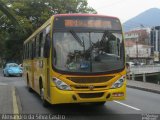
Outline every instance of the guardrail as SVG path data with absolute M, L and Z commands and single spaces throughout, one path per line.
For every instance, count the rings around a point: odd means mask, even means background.
M 129 71 L 127 75 L 128 79 L 133 80 L 135 80 L 135 77 L 140 77 L 141 76 L 143 80 L 143 82 L 146 82 L 146 76 L 156 75 L 160 74 L 160 65 L 146 65 L 142 66 L 132 66 L 130 69 L 130 73 Z M 160 84 L 159 82 L 158 80 L 158 84 Z
M 135 74 L 140 74 L 149 73 L 153 73 L 160 72 L 160 66 L 154 65 L 146 65 L 142 66 L 132 66 L 130 69 L 130 74 L 134 73 Z

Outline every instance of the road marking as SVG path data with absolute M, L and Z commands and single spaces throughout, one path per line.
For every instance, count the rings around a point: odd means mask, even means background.
M 121 102 L 117 101 L 114 100 L 113 102 L 117 103 L 130 108 L 138 111 L 141 110 L 141 109 L 128 105 Z
M 16 97 L 15 88 L 14 86 L 12 90 L 13 104 L 13 114 L 19 114 L 18 106 Z M 18 120 L 18 118 L 16 117 L 13 119 Z
M 0 85 L 8 85 L 8 84 L 1 82 L 0 81 Z

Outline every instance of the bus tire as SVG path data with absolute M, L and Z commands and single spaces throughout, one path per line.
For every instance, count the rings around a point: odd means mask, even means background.
M 32 88 L 29 86 L 27 86 L 28 91 L 31 93 L 33 92 Z
M 29 82 L 28 73 L 27 75 L 27 88 L 29 92 L 33 92 L 32 88 L 30 87 Z
M 105 105 L 106 101 L 102 101 L 104 102 L 98 102 L 92 103 L 96 106 L 101 106 Z
M 47 107 L 45 108 L 49 107 L 49 105 L 48 101 L 45 100 L 44 93 L 44 89 L 42 83 L 40 81 L 40 95 L 42 102 L 43 107 Z

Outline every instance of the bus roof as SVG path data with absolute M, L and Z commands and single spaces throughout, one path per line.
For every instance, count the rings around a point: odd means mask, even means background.
M 43 25 L 38 28 L 37 27 L 37 31 L 36 29 L 34 33 L 32 33 L 32 35 L 27 38 L 24 42 L 25 43 L 26 43 L 38 33 L 42 30 L 47 26 L 50 24 L 51 24 L 51 18 L 49 18 Z
M 80 13 L 74 13 L 70 14 L 56 14 L 52 16 L 56 17 L 60 17 L 63 16 L 61 17 L 66 16 L 85 16 L 98 17 L 105 17 L 119 19 L 117 17 L 113 16 L 102 15 L 94 14 L 89 14 L 85 13 L 87 14 L 83 13 L 84 14 Z
M 117 17 L 104 15 L 93 14 L 89 14 L 85 13 L 87 14 L 83 13 L 84 14 L 80 13 L 73 13 L 71 14 L 56 14 L 52 16 L 51 17 L 50 19 L 49 19 L 40 27 L 29 37 L 27 37 L 29 38 L 25 40 L 24 43 L 28 43 L 26 42 L 31 41 L 29 40 L 35 36 L 35 34 L 36 34 L 40 32 L 42 29 L 43 31 L 43 27 L 44 29 L 47 25 L 51 24 L 51 19 L 53 17 L 60 17 L 73 16 L 73 17 L 76 16 L 84 16 L 97 17 L 111 18 L 118 19 Z

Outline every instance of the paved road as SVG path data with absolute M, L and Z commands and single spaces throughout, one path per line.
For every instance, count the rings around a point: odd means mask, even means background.
M 20 112 L 25 114 L 25 113 L 29 114 L 29 113 L 50 114 L 61 115 L 65 115 L 67 119 L 68 118 L 77 119 L 84 119 L 88 120 L 93 119 L 104 119 L 108 118 L 113 119 L 124 119 L 129 120 L 127 119 L 134 120 L 142 120 L 143 117 L 145 117 L 144 115 L 153 113 L 156 114 L 160 114 L 160 96 L 159 94 L 152 93 L 139 90 L 130 88 L 127 89 L 127 99 L 124 101 L 118 101 L 108 102 L 104 105 L 106 106 L 97 107 L 89 105 L 74 105 L 72 104 L 55 106 L 51 106 L 48 108 L 44 108 L 41 103 L 40 97 L 35 93 L 29 93 L 27 90 L 23 77 L 3 77 L 1 73 L 0 74 L 0 88 L 6 84 L 10 86 L 16 86 L 16 93 L 19 98 L 17 99 L 21 102 L 18 102 L 20 107 Z M 148 117 L 156 117 L 156 119 L 154 120 L 158 120 L 160 119 L 160 115 L 159 115 L 157 119 L 157 116 L 146 116 Z M 2 108 L 6 108 L 6 104 L 3 104 Z M 1 100 L 0 103 L 2 102 L 4 103 L 4 99 L 0 99 Z M 10 109 L 9 112 L 11 111 Z

